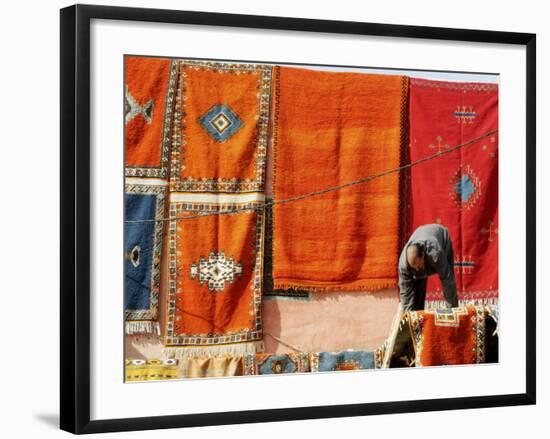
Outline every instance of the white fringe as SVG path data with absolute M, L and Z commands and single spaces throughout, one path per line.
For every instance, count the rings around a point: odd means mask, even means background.
M 160 326 L 158 322 L 148 321 L 126 321 L 125 324 L 125 333 L 129 335 L 138 334 L 154 334 L 160 336 Z
M 163 349 L 163 353 L 166 357 L 178 359 L 197 358 L 212 358 L 232 356 L 240 356 L 249 353 L 259 353 L 264 352 L 265 349 L 263 341 L 254 341 L 256 342 L 239 343 L 235 344 L 219 345 L 199 347 L 168 347 Z
M 499 298 L 485 298 L 487 299 L 463 300 L 459 300 L 459 306 L 474 305 L 474 306 L 493 305 L 499 305 Z M 444 308 L 448 308 L 449 306 L 445 300 L 438 301 L 425 301 L 425 309 L 430 310 Z
M 279 295 L 281 296 L 273 295 L 263 295 L 262 298 L 263 301 L 312 301 L 312 296 L 310 292 L 307 297 L 295 296 L 287 296 Z

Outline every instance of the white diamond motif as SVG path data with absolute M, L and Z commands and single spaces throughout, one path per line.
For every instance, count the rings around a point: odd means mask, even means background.
M 223 291 L 227 283 L 233 283 L 236 275 L 240 277 L 242 273 L 242 265 L 234 261 L 233 256 L 228 259 L 224 253 L 211 252 L 207 259 L 200 257 L 199 262 L 191 264 L 190 269 L 190 274 L 192 279 L 198 278 L 200 284 L 208 283 L 208 287 L 211 292 L 219 291 Z
M 211 122 L 211 123 L 217 131 L 221 134 L 231 125 L 231 121 L 229 121 L 227 117 L 221 113 Z

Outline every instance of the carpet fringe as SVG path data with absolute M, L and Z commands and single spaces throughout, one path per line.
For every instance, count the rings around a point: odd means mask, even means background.
M 485 299 L 459 300 L 459 306 L 474 305 L 474 306 L 495 305 L 499 304 L 499 298 L 487 298 Z M 429 310 L 444 308 L 448 308 L 449 306 L 445 300 L 437 300 L 433 301 L 426 301 L 424 309 Z
M 199 358 L 215 358 L 231 356 L 240 356 L 249 353 L 259 353 L 264 352 L 265 349 L 263 341 L 213 346 L 195 347 L 167 347 L 163 349 L 163 353 L 166 357 L 178 359 Z
M 158 322 L 150 321 L 126 321 L 125 324 L 125 332 L 127 335 L 142 334 L 154 334 L 160 336 L 160 326 Z
M 311 301 L 312 299 L 311 292 L 307 297 L 303 296 L 291 296 L 271 294 L 269 295 L 264 294 L 262 297 L 263 302 L 264 301 Z
M 367 283 L 352 287 L 348 286 L 314 286 L 292 285 L 281 283 L 274 283 L 273 288 L 277 290 L 286 290 L 297 289 L 314 293 L 333 292 L 343 291 L 344 292 L 358 291 L 365 292 L 371 292 L 398 287 L 397 286 L 397 280 L 384 280 L 378 281 L 368 280 Z

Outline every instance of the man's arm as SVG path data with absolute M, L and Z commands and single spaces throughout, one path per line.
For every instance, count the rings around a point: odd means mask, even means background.
M 442 285 L 444 296 L 449 306 L 454 307 L 458 307 L 458 299 L 456 289 L 456 282 L 453 267 L 449 263 L 447 259 L 443 253 L 439 253 L 438 255 L 434 255 L 433 260 L 433 265 L 440 278 Z
M 400 298 L 401 306 L 403 311 L 410 311 L 414 310 L 414 304 L 415 292 L 414 283 L 413 279 L 409 276 L 407 272 L 399 269 L 399 282 Z

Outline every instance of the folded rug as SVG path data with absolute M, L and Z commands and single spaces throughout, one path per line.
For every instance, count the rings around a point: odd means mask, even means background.
M 196 358 L 174 359 L 166 359 L 162 360 L 158 359 L 145 360 L 141 359 L 125 359 L 125 378 L 127 382 L 169 380 L 185 378 L 221 377 L 230 376 L 242 376 L 242 356 L 237 357 L 229 356 L 225 357 L 213 358 L 204 357 Z
M 169 380 L 180 378 L 180 373 L 178 367 L 178 360 L 173 359 L 163 360 L 153 359 L 149 360 L 137 359 L 125 359 L 125 381 L 129 382 L 150 381 Z
M 384 368 L 411 367 L 415 366 L 415 354 L 414 345 L 410 328 L 410 314 L 399 311 L 393 321 L 389 336 L 380 347 L 376 349 L 374 353 L 375 360 L 375 368 Z
M 498 297 L 498 135 L 494 134 L 449 154 L 411 168 L 410 193 L 411 216 L 409 224 L 409 234 L 422 224 L 439 223 L 448 228 L 454 247 L 457 288 L 460 302 L 495 303 Z M 429 156 L 478 137 L 487 132 L 498 129 L 498 84 L 446 82 L 410 79 L 410 159 L 414 161 Z M 444 302 L 440 283 L 435 275 L 429 278 L 425 307 L 434 307 Z
M 311 372 L 343 371 L 369 369 L 374 369 L 374 352 L 366 351 L 350 351 L 352 350 L 335 353 L 333 352 L 324 352 L 310 353 Z
M 497 327 L 498 311 L 496 307 L 467 305 L 462 307 L 454 308 L 441 308 L 433 310 L 404 312 L 398 312 L 389 338 L 375 352 L 376 368 L 394 368 L 399 367 L 456 365 L 498 362 L 499 341 Z
M 414 344 L 416 360 L 415 366 L 437 366 L 485 363 L 487 350 L 487 334 L 486 327 L 487 311 L 484 306 L 477 306 L 469 305 L 464 307 L 441 309 L 430 311 L 416 311 L 410 312 L 410 327 Z
M 401 161 L 401 144 L 405 134 L 407 79 L 401 76 L 330 72 L 281 67 L 276 69 L 274 129 L 274 198 L 276 202 L 329 187 L 343 184 L 399 166 Z M 359 290 L 376 290 L 396 285 L 397 262 L 399 238 L 399 174 L 394 173 L 367 183 L 284 204 L 275 205 L 273 215 L 273 276 L 275 289 L 296 289 L 316 291 Z
M 179 360 L 179 369 L 181 377 L 190 378 L 215 377 L 240 376 L 243 374 L 242 369 L 242 357 L 225 356 L 227 357 L 211 358 L 189 358 Z
M 244 364 L 244 375 L 255 375 L 278 374 L 308 372 L 310 371 L 308 355 L 307 353 L 301 353 L 295 352 L 282 355 L 262 354 L 245 354 L 243 358 Z

